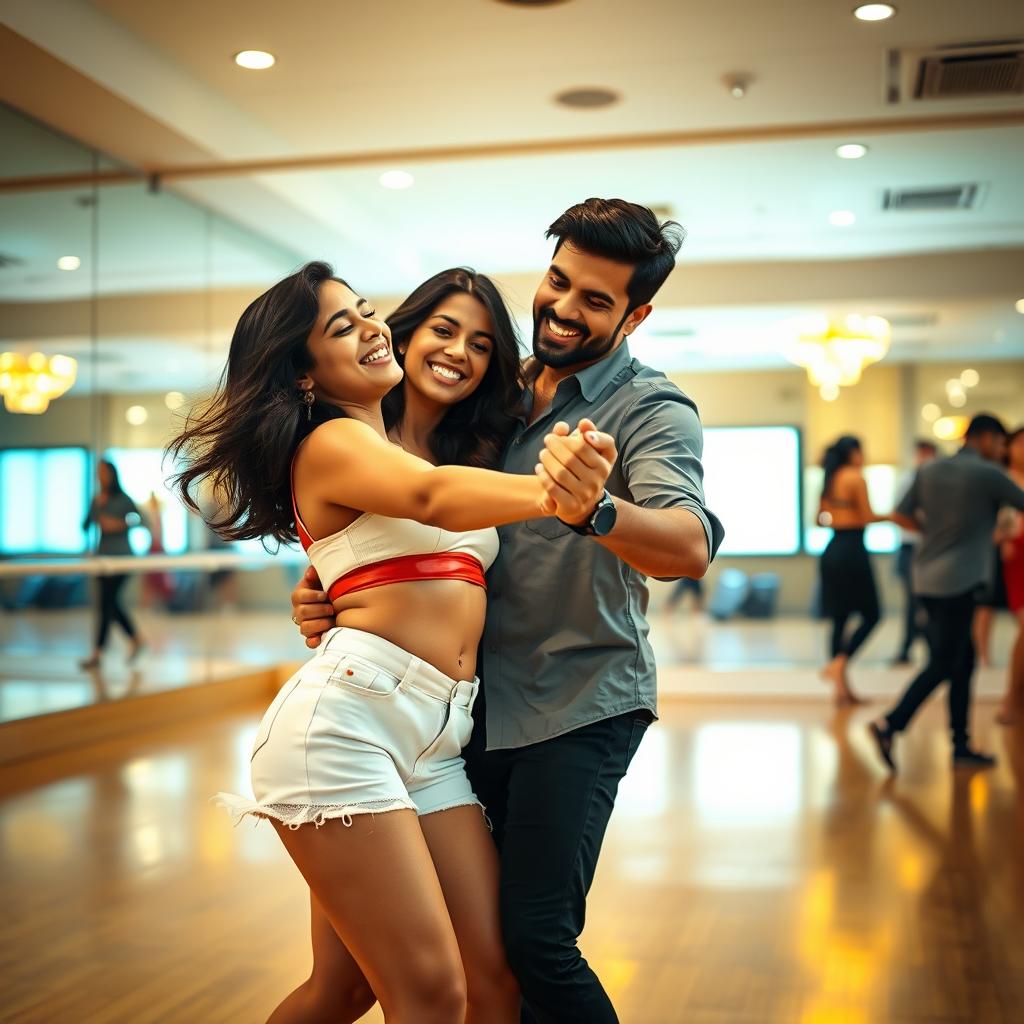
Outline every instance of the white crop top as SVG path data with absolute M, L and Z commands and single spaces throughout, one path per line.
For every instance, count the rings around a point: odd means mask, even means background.
M 497 531 L 491 528 L 460 532 L 453 532 L 421 524 L 413 520 L 394 518 L 366 512 L 344 529 L 306 545 L 305 539 L 311 539 L 296 512 L 296 521 L 310 562 L 317 571 L 323 588 L 328 591 L 335 582 L 355 570 L 380 562 L 403 557 L 448 554 L 469 556 L 479 562 L 484 572 L 492 565 L 497 555 L 499 546 Z

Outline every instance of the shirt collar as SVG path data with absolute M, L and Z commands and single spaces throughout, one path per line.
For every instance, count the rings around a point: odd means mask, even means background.
M 631 356 L 628 346 L 628 342 L 624 339 L 616 350 L 610 355 L 587 367 L 575 375 L 583 397 L 589 402 L 593 402 L 618 373 L 631 361 Z

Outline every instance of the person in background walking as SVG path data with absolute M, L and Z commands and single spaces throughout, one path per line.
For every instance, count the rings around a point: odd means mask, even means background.
M 979 591 L 990 581 L 992 536 L 1000 506 L 1009 505 L 1024 511 L 1024 491 L 999 468 L 1006 448 L 1006 432 L 1002 423 L 990 414 L 979 414 L 970 421 L 961 450 L 950 458 L 936 459 L 922 468 L 892 518 L 903 527 L 921 529 L 922 538 L 913 563 L 913 588 L 927 615 L 928 664 L 911 682 L 895 707 L 868 727 L 883 763 L 894 773 L 896 768 L 892 750 L 895 736 L 907 728 L 919 707 L 942 682 L 948 681 L 954 767 L 991 767 L 996 759 L 971 747 L 969 739 L 971 684 L 975 661 L 972 620 Z
M 922 623 L 923 613 L 914 597 L 911 578 L 911 570 L 913 555 L 920 538 L 918 531 L 902 529 L 901 544 L 896 561 L 896 574 L 901 583 L 904 594 L 904 613 L 903 636 L 899 652 L 892 662 L 893 668 L 911 664 L 910 653 L 915 640 L 922 635 Z M 899 494 L 904 494 L 908 491 L 914 474 L 923 465 L 937 457 L 938 449 L 935 443 L 926 439 L 918 439 L 915 443 L 915 468 L 910 477 L 902 482 Z
M 876 626 L 880 617 L 879 601 L 873 571 L 864 541 L 866 525 L 889 518 L 872 512 L 862 468 L 864 459 L 859 438 L 842 435 L 826 452 L 823 460 L 824 478 L 819 508 L 819 523 L 833 528 L 833 535 L 820 560 L 822 606 L 825 616 L 831 620 L 831 659 L 822 671 L 822 677 L 832 684 L 835 703 L 840 707 L 864 703 L 851 689 L 847 673 L 848 663 Z M 852 615 L 860 620 L 854 632 L 848 635 L 847 626 Z
M 128 530 L 142 521 L 134 502 L 121 487 L 117 470 L 111 461 L 104 459 L 99 462 L 97 469 L 98 491 L 91 504 L 82 528 L 87 531 L 94 523 L 99 529 L 99 539 L 95 554 L 100 555 L 121 556 L 133 554 L 128 537 Z M 91 669 L 99 667 L 111 624 L 115 622 L 123 629 L 130 641 L 129 662 L 133 661 L 142 649 L 143 643 L 134 624 L 121 604 L 120 593 L 127 578 L 126 574 L 99 575 L 99 619 L 94 650 L 90 657 L 79 663 L 82 668 Z

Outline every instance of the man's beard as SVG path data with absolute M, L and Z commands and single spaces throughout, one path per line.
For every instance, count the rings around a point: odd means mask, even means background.
M 622 325 L 622 320 L 609 337 L 595 337 L 590 334 L 585 325 L 579 322 L 562 321 L 554 315 L 550 308 L 546 307 L 538 311 L 534 320 L 533 355 L 542 364 L 553 369 L 563 369 L 598 360 L 607 354 L 614 345 L 615 340 Z M 554 347 L 541 339 L 541 329 L 546 318 L 569 329 L 574 329 L 580 331 L 580 336 L 563 349 Z

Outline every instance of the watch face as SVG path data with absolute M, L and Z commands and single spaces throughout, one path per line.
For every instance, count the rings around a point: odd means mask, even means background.
M 591 521 L 592 527 L 596 535 L 601 536 L 608 534 L 615 524 L 617 517 L 617 511 L 612 501 L 606 503 L 602 503 L 596 510 Z

